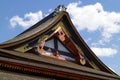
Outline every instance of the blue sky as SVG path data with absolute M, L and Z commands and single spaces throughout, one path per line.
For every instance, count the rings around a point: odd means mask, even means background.
M 14 37 L 40 20 L 53 11 L 59 4 L 63 4 L 67 7 L 67 11 L 69 12 L 71 19 L 82 37 L 89 46 L 95 53 L 107 66 L 120 75 L 120 62 L 119 64 L 120 58 L 120 36 L 119 38 L 120 32 L 120 10 L 119 6 L 120 0 L 115 0 L 117 1 L 111 0 L 1 0 L 0 3 L 0 11 L 1 9 L 0 16 L 0 43 L 10 39 Z

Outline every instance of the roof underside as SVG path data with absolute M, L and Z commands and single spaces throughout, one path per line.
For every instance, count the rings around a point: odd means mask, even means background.
M 83 66 L 81 66 L 77 64 L 72 63 L 67 61 L 62 61 L 58 59 L 53 58 L 45 56 L 38 56 L 31 54 L 26 54 L 22 55 L 20 55 L 24 53 L 22 53 L 8 50 L 0 49 L 0 54 L 1 56 L 1 53 L 2 55 L 0 58 L 0 63 L 2 62 L 4 62 L 4 64 L 2 63 L 2 67 L 7 67 L 7 66 L 10 62 L 12 64 L 21 64 L 17 66 L 25 65 L 28 66 L 29 69 L 29 66 L 34 66 L 39 68 L 44 67 L 44 68 L 48 69 L 52 70 L 51 69 L 56 71 L 57 69 L 57 71 L 70 72 L 68 73 L 83 75 L 83 76 L 85 75 L 91 77 L 102 79 L 119 79 L 119 76 L 111 74 L 108 74 L 108 73 L 96 70 Z M 2 57 L 3 56 L 6 55 L 6 57 Z M 3 65 L 7 65 L 5 66 Z M 3 53 L 5 54 L 3 54 L 2 53 Z M 12 58 L 9 58 L 10 57 Z M 12 65 L 11 66 L 12 68 Z

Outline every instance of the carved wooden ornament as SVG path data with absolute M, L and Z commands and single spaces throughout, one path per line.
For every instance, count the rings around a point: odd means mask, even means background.
M 38 53 L 43 54 L 45 53 L 43 52 L 45 52 L 43 48 L 45 45 L 45 41 L 41 41 L 40 43 L 36 45 L 37 47 L 37 49 Z
M 61 41 L 64 41 L 65 39 L 65 34 L 61 28 L 58 32 L 58 36 Z

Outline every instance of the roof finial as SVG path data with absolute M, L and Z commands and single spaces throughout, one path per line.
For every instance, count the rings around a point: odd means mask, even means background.
M 55 10 L 54 12 L 56 13 L 54 13 L 55 15 L 62 11 L 66 11 L 67 8 L 63 5 L 59 5 Z
M 56 12 L 65 11 L 66 11 L 66 7 L 63 5 L 59 5 L 55 10 Z

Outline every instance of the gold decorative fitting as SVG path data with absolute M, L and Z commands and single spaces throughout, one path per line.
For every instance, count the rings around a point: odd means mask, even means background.
M 41 37 L 38 41 L 38 43 L 42 41 L 46 41 L 48 39 L 48 35 L 45 35 Z
M 86 62 L 85 58 L 81 55 L 80 56 L 80 63 L 83 65 L 87 64 L 86 63 Z

